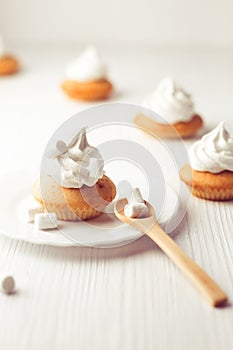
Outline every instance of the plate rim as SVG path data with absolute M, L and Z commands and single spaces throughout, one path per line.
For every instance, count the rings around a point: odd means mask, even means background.
M 10 233 L 2 226 L 0 221 L 0 234 L 7 238 L 18 241 L 38 245 L 44 246 L 61 247 L 65 248 L 74 247 L 84 248 L 109 249 L 113 249 L 122 246 L 130 244 L 136 241 L 144 236 L 144 234 L 140 232 L 135 230 L 135 238 L 126 239 L 122 240 L 122 238 L 118 240 L 108 242 L 106 241 L 86 243 L 84 244 L 78 243 L 73 240 L 68 238 L 65 234 L 63 234 L 57 229 L 57 233 L 63 237 L 64 241 L 56 241 L 46 240 L 46 237 L 43 239 L 40 238 L 38 242 L 35 239 L 22 235 L 17 236 Z M 15 195 L 16 197 L 22 195 L 23 197 L 23 192 L 28 193 L 28 196 L 30 196 L 30 186 L 26 186 L 27 180 L 33 183 L 33 178 L 34 174 L 27 172 L 26 176 L 21 177 L 25 179 L 23 184 Z M 171 185 L 167 184 L 167 187 L 175 194 L 177 198 L 177 202 L 172 216 L 172 218 L 180 207 L 180 199 L 178 194 L 174 188 L 173 189 Z M 6 179 L 6 176 L 13 176 L 19 173 L 15 171 L 11 171 L 1 175 L 0 180 Z M 30 223 L 25 222 L 25 225 L 29 225 Z M 51 234 L 48 230 L 44 232 Z M 25 168 L 23 173 L 25 175 Z M 2 189 L 2 184 L 0 186 Z M 17 185 L 17 189 L 19 188 Z

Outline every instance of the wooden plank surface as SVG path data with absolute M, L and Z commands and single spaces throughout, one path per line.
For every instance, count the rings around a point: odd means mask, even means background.
M 33 245 L 23 242 L 19 242 L 0 236 L 0 261 L 1 271 L 10 271 L 15 275 L 17 286 L 17 293 L 10 296 L 0 294 L 0 331 L 1 349 L 11 350 L 90 349 L 102 350 L 107 349 L 185 350 L 220 349 L 229 350 L 233 348 L 233 315 L 232 306 L 214 310 L 204 301 L 186 279 L 161 251 L 146 236 L 129 245 L 113 249 L 75 248 L 59 248 Z M 65 99 L 57 88 L 60 78 L 58 73 L 66 61 L 73 54 L 43 53 L 28 51 L 20 52 L 26 66 L 22 82 L 18 77 L 14 83 L 0 81 L 0 114 L 3 127 L 0 132 L 2 148 L 8 140 L 7 152 L 2 155 L 2 169 L 29 164 L 38 160 L 45 144 L 52 131 L 77 110 L 88 106 L 71 102 Z M 127 53 L 119 55 L 107 51 L 106 56 L 112 60 L 113 77 L 118 85 L 122 80 L 122 96 L 118 100 L 138 103 L 152 86 L 153 81 L 148 80 L 156 62 L 158 70 L 153 76 L 154 82 L 167 73 L 168 67 L 188 83 L 192 83 L 199 109 L 206 113 L 208 127 L 223 119 L 232 120 L 232 106 L 230 98 L 233 91 L 233 55 L 228 53 L 222 54 L 147 54 L 139 55 Z M 233 203 L 215 203 L 192 198 L 186 217 L 174 233 L 174 239 L 187 253 L 217 281 L 229 296 L 231 305 L 233 299 Z M 133 70 L 130 61 L 135 69 L 140 62 L 144 62 L 145 71 L 138 74 L 139 83 L 132 74 Z M 51 92 L 46 83 L 50 78 L 55 80 L 54 87 L 55 93 Z M 10 103 L 15 95 L 15 104 Z M 12 145 L 9 141 L 9 136 L 13 138 Z M 28 104 L 24 94 L 28 93 Z M 29 155 L 28 147 L 29 143 L 31 150 Z M 214 85 L 214 81 L 218 82 L 219 86 Z M 117 69 L 118 57 L 120 62 Z

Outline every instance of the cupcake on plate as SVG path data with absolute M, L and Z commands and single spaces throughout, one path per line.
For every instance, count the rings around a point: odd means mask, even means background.
M 233 198 L 233 138 L 225 128 L 223 121 L 214 129 L 192 145 L 189 152 L 191 166 L 187 164 L 180 170 L 180 176 L 181 178 L 191 190 L 193 195 L 205 199 L 217 201 L 232 200 Z
M 115 198 L 116 190 L 114 183 L 104 174 L 104 161 L 97 148 L 90 145 L 87 140 L 85 127 L 73 138 L 73 140 L 67 145 L 62 141 L 57 141 L 55 149 L 48 153 L 47 157 L 54 157 L 59 162 L 60 168 L 60 180 L 58 181 L 51 176 L 42 177 L 42 183 L 38 179 L 35 183 L 32 190 L 34 198 L 49 212 L 55 212 L 60 220 L 70 221 L 92 219 L 102 214 L 106 206 Z
M 156 120 L 140 114 L 135 119 L 135 123 L 140 126 L 161 137 L 173 138 L 179 135 L 183 137 L 188 137 L 196 133 L 203 125 L 202 117 L 195 112 L 194 105 L 191 95 L 184 90 L 178 85 L 176 83 L 173 78 L 167 77 L 161 81 L 156 90 L 145 99 L 145 107 L 152 110 L 165 119 L 166 119 L 167 123 L 161 123 Z
M 109 97 L 113 89 L 112 83 L 108 80 L 107 75 L 107 71 L 106 66 L 101 57 L 97 51 L 94 47 L 90 47 L 83 52 L 76 60 L 68 65 L 66 71 L 66 78 L 62 85 L 63 90 L 69 97 L 80 100 L 89 101 L 103 100 Z
M 0 35 L 0 76 L 12 75 L 13 74 L 18 72 L 19 68 L 19 64 L 18 60 L 15 57 L 8 53 L 6 49 L 5 48 L 2 37 Z

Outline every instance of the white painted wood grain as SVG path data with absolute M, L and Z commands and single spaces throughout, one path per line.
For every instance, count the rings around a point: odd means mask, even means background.
M 87 349 L 180 350 L 233 349 L 233 310 L 231 306 L 221 309 L 213 309 L 205 302 L 162 252 L 146 237 L 139 240 L 130 245 L 114 249 L 70 248 L 55 248 L 18 242 L 0 236 L 0 266 L 2 271 L 10 271 L 14 274 L 18 288 L 16 294 L 11 296 L 0 294 L 0 348 L 5 350 L 42 350 Z M 55 127 L 68 117 L 85 106 L 64 98 L 57 86 L 61 78 L 63 65 L 70 54 L 46 52 L 42 53 L 26 51 L 20 53 L 25 62 L 25 71 L 14 80 L 0 81 L 1 146 L 7 149 L 2 155 L 1 164 L 7 167 L 39 163 L 39 157 L 46 142 Z M 113 77 L 122 93 L 114 100 L 138 102 L 161 76 L 168 73 L 168 67 L 193 87 L 199 109 L 205 112 L 208 125 L 212 125 L 225 116 L 229 121 L 232 114 L 231 100 L 233 83 L 232 79 L 233 65 L 232 55 L 193 55 L 146 53 L 131 54 L 107 53 L 113 67 Z M 176 242 L 219 283 L 233 301 L 233 203 L 214 203 L 192 198 L 187 215 L 173 236 Z M 11 135 L 15 142 L 5 145 Z M 118 56 L 125 60 L 117 66 Z M 145 67 L 144 71 L 134 71 L 140 66 Z M 50 80 L 54 81 L 53 86 L 47 84 Z M 217 81 L 221 86 L 213 85 Z M 31 152 L 27 151 L 29 143 Z

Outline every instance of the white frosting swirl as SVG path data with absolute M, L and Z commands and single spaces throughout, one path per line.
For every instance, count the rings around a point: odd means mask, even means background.
M 219 173 L 225 170 L 232 171 L 233 173 L 233 139 L 229 133 L 224 127 L 224 122 L 221 122 L 217 127 L 207 134 L 203 136 L 200 140 L 194 143 L 189 150 L 189 154 L 190 158 L 191 166 L 194 170 L 215 173 Z
M 80 130 L 80 131 L 66 147 L 64 142 L 59 140 L 56 145 L 56 150 L 57 154 L 55 156 L 58 160 L 61 166 L 61 185 L 68 188 L 81 188 L 84 184 L 90 187 L 94 185 L 99 179 L 103 177 L 104 173 L 103 167 L 104 165 L 104 161 L 97 148 L 89 145 L 86 137 L 86 129 L 84 128 Z
M 178 86 L 172 78 L 168 77 L 161 81 L 154 93 L 146 98 L 145 103 L 146 107 L 154 111 L 162 117 L 164 117 L 169 123 L 173 124 L 179 122 L 185 122 L 190 121 L 195 113 L 194 109 L 194 105 L 192 100 L 191 95 Z
M 139 188 L 134 188 L 132 191 L 132 195 L 128 203 L 124 208 L 124 212 L 125 216 L 132 218 L 142 218 L 147 217 L 149 213 L 149 209 L 147 205 L 146 205 L 142 196 L 140 192 Z
M 78 81 L 82 82 L 86 82 L 99 80 L 105 78 L 107 74 L 106 71 L 106 67 L 99 54 L 94 47 L 90 47 L 85 50 L 77 59 L 77 60 L 69 64 L 66 70 L 66 77 L 69 79 Z

